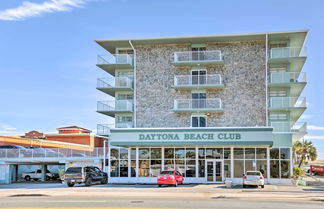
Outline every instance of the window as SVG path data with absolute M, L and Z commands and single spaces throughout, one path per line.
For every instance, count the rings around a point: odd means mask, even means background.
M 207 71 L 205 70 L 195 70 L 191 71 L 192 78 L 191 76 L 192 84 L 195 85 L 202 85 L 207 83 L 207 75 L 206 77 Z
M 287 114 L 270 114 L 269 119 L 272 120 L 287 120 L 288 118 Z
M 272 148 L 270 151 L 270 174 L 272 178 L 288 178 L 291 176 L 290 171 L 290 148 Z
M 118 54 L 134 54 L 134 53 L 133 49 L 118 49 Z
M 193 48 L 192 49 L 192 60 L 203 60 L 205 59 L 205 55 L 206 47 L 195 47 Z
M 133 94 L 118 94 L 117 99 L 118 100 L 133 100 Z
M 191 126 L 194 127 L 207 127 L 207 120 L 206 116 L 192 116 L 191 121 Z
M 192 107 L 193 109 L 197 109 L 206 108 L 206 93 L 192 93 Z
M 270 73 L 275 72 L 286 72 L 287 70 L 287 66 L 280 66 L 276 67 L 270 67 L 269 71 Z

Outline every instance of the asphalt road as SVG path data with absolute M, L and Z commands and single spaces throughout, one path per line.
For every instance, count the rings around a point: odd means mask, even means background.
M 39 196 L 31 197 L 27 196 L 23 197 L 20 196 L 16 197 L 0 197 L 0 208 L 187 208 L 185 209 L 194 208 L 213 208 L 234 209 L 238 208 L 243 209 L 261 209 L 259 208 L 268 209 L 301 209 L 307 208 L 311 209 L 324 208 L 324 202 L 319 201 L 273 200 L 251 199 L 229 198 L 219 196 L 210 198 L 161 198 L 151 197 L 147 198 L 129 197 L 118 197 L 120 198 L 105 196 L 90 196 L 79 198 L 81 197 L 62 196 L 58 197 L 44 196 Z

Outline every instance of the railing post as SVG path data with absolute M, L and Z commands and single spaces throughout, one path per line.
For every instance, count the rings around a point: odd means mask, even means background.
M 7 154 L 8 150 L 9 149 L 5 149 L 5 158 L 8 158 L 8 152 Z

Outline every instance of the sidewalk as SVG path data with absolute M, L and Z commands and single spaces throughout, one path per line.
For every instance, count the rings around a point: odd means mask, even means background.
M 167 198 L 238 198 L 269 199 L 274 199 L 279 200 L 283 199 L 288 200 L 320 200 L 324 201 L 324 186 L 315 186 L 301 187 L 278 185 L 266 185 L 264 189 L 251 187 L 252 188 L 243 188 L 240 186 L 236 186 L 232 189 L 228 189 L 223 185 L 183 185 L 176 187 L 165 187 L 159 188 L 155 185 L 95 185 L 90 187 L 78 186 L 71 188 L 69 188 L 61 184 L 25 184 L 0 185 L 0 197 L 17 196 L 78 196 L 82 197 L 91 195 L 92 196 L 126 197 L 144 197 Z

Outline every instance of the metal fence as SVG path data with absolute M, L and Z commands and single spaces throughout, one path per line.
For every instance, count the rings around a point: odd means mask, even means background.
M 175 86 L 195 86 L 214 85 L 221 85 L 222 83 L 221 75 L 217 74 L 213 75 L 183 75 L 175 76 L 174 83 Z
M 271 72 L 269 78 L 269 83 L 291 83 L 306 82 L 306 72 L 299 73 L 297 72 Z
M 270 104 L 269 104 L 271 108 L 284 108 L 301 107 L 306 107 L 306 98 L 304 97 L 299 98 L 297 97 L 271 97 L 270 100 Z
M 189 62 L 200 61 L 222 61 L 222 55 L 220 50 L 216 50 L 212 51 L 191 51 L 175 52 L 174 55 L 174 62 L 186 62 L 191 61 Z
M 215 99 L 179 99 L 175 100 L 174 105 L 174 109 L 177 110 L 186 110 L 197 109 L 201 110 L 206 109 L 221 109 L 222 107 L 221 99 L 217 98 Z
M 101 112 L 108 111 L 133 111 L 133 101 L 131 100 L 111 100 L 109 101 L 98 101 L 97 104 L 97 111 Z
M 98 55 L 97 58 L 97 63 L 98 65 L 113 64 L 128 64 L 132 66 L 133 66 L 134 60 L 133 62 L 134 58 L 133 55 L 125 54 L 107 54 L 103 55 Z
M 271 48 L 270 53 L 270 58 L 280 58 L 297 57 L 302 57 L 307 56 L 306 49 L 306 47 L 281 47 L 277 48 Z

